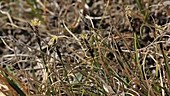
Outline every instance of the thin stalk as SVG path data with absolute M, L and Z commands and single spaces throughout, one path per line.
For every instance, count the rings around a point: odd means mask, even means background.
M 169 79 L 170 77 L 170 71 L 168 63 L 167 56 L 166 56 L 163 48 L 163 44 L 161 43 L 160 42 L 160 47 L 163 57 L 165 63 L 165 67 L 168 74 Z
M 137 64 L 138 68 L 140 71 L 140 75 L 143 80 L 143 75 L 141 74 L 143 74 L 140 63 L 138 54 L 138 50 L 136 49 L 138 49 L 137 44 L 137 36 L 135 32 L 134 33 L 134 42 L 135 56 L 135 63 Z

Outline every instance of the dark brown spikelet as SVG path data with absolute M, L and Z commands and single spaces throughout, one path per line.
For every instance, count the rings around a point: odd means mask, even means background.
M 39 36 L 35 36 L 37 37 L 37 41 L 40 46 L 41 46 L 41 41 Z
M 60 53 L 59 48 L 60 47 L 56 46 L 56 50 L 58 57 L 59 55 L 60 60 L 62 60 L 61 51 Z
M 89 50 L 89 52 L 92 58 L 93 57 L 94 59 L 94 49 L 90 47 L 90 46 L 87 40 L 85 38 L 84 40 L 85 42 L 87 47 Z

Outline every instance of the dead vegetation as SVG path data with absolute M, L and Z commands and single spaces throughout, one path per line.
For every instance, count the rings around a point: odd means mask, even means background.
M 170 45 L 169 42 L 170 38 L 169 29 L 169 18 L 170 2 L 163 0 L 159 1 L 159 0 L 107 0 L 5 0 L 0 2 L 0 65 L 0 92 L 5 96 L 17 96 L 18 94 L 22 96 L 121 96 L 125 95 L 129 96 L 170 96 L 170 87 L 169 50 Z

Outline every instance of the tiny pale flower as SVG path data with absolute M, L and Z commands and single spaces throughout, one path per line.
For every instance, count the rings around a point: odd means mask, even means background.
M 83 39 L 87 39 L 88 35 L 87 37 L 87 34 L 80 34 L 80 37 Z
M 31 26 L 40 26 L 41 25 L 41 21 L 39 19 L 35 18 L 32 20 L 31 21 Z
M 51 45 L 52 45 L 58 40 L 58 36 L 53 35 L 50 40 L 48 44 Z

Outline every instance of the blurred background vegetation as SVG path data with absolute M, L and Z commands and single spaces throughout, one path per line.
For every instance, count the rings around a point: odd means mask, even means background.
M 169 27 L 170 1 L 166 0 L 0 0 L 0 80 L 0 96 L 83 96 L 170 96 L 170 86 L 169 52 L 170 45 L 169 40 Z

